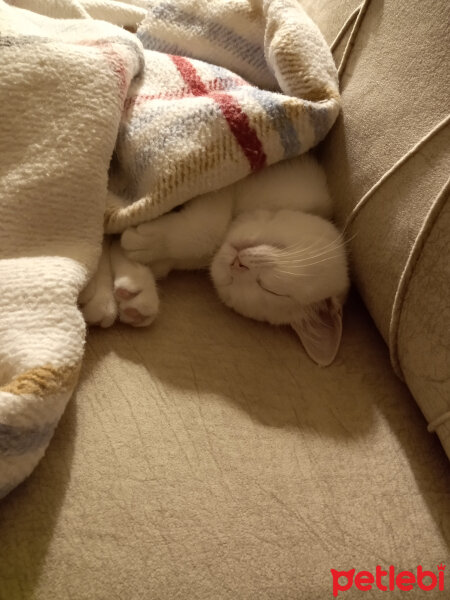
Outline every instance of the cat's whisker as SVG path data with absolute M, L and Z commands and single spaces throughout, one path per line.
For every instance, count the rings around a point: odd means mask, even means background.
M 300 241 L 292 245 L 285 248 L 281 248 L 277 250 L 273 250 L 276 254 L 288 256 L 293 254 L 302 253 L 312 249 L 318 247 L 322 244 L 324 238 L 323 236 L 313 241 L 308 245 L 306 247 L 303 240 Z
M 305 261 L 301 263 L 300 262 L 300 266 L 304 266 L 308 267 L 325 262 L 326 262 L 333 259 L 339 258 L 341 256 L 338 254 L 334 254 L 336 255 L 332 255 L 328 256 L 325 258 L 318 261 L 312 262 L 308 262 Z
M 275 276 L 281 277 L 282 276 L 278 274 L 285 274 L 290 275 L 296 277 L 313 277 L 317 275 L 313 273 L 305 273 L 288 271 L 284 270 L 276 269 L 275 274 Z
M 321 256 L 325 256 L 329 255 L 339 249 L 339 247 L 334 247 L 326 250 L 326 251 L 318 253 L 308 257 L 291 259 L 277 260 L 278 264 L 284 264 L 297 265 L 308 264 L 310 260 L 314 260 L 321 257 Z M 338 254 L 333 254 L 333 257 L 338 257 Z
M 341 236 L 345 245 L 346 244 L 347 244 L 357 237 L 358 237 L 358 233 L 357 232 L 348 238 L 344 237 L 344 233 L 343 232 Z
M 284 249 L 274 250 L 274 254 L 283 258 L 299 255 L 303 254 L 315 246 L 319 246 L 323 239 L 323 235 L 322 237 L 312 243 L 308 246 L 295 250 L 295 248 L 301 246 L 302 242 L 298 242 L 290 246 L 288 246 Z M 345 239 L 341 233 L 333 240 L 321 248 L 322 251 L 331 246 L 336 244 L 336 248 L 344 247 L 350 243 L 357 236 L 357 232 L 350 237 L 351 238 Z
M 302 245 L 303 243 L 300 239 L 300 241 L 294 243 L 294 244 L 284 247 L 276 249 L 275 252 L 286 253 L 290 252 L 291 250 L 302 249 Z M 307 248 L 312 247 L 316 245 L 322 241 L 323 237 L 313 241 Z
M 338 237 L 327 244 L 320 246 L 316 247 L 316 250 L 321 252 L 331 247 L 342 247 L 345 245 Z M 310 248 L 305 248 L 305 250 L 310 250 L 311 252 Z M 293 256 L 297 253 L 292 253 Z
M 319 246 L 323 239 L 323 237 L 313 241 L 310 245 L 302 247 L 302 242 L 301 241 L 295 244 L 289 249 L 289 247 L 282 249 L 274 250 L 274 254 L 282 255 L 287 256 L 295 254 L 300 254 L 308 251 L 315 247 Z
M 287 274 L 298 277 L 309 276 L 316 276 L 316 273 L 306 273 L 302 270 L 318 264 L 326 262 L 335 258 L 339 258 L 339 255 L 333 255 L 327 257 L 327 258 L 312 262 L 306 262 L 300 263 L 296 265 L 292 265 L 293 268 L 298 268 L 298 271 L 289 271 L 285 269 L 275 268 L 275 271 L 279 273 Z
M 282 246 L 275 249 L 274 251 L 279 252 L 283 252 L 287 250 L 294 249 L 299 246 L 301 245 L 301 241 L 298 241 L 294 243 L 287 246 Z
M 312 251 L 314 244 L 301 250 L 295 252 L 285 253 L 286 254 L 281 253 L 278 255 L 282 258 L 288 258 L 305 254 L 308 250 Z M 344 246 L 344 242 L 340 238 L 339 236 L 329 243 L 322 247 L 317 249 L 323 251 L 328 248 L 333 246 L 336 247 L 340 247 Z

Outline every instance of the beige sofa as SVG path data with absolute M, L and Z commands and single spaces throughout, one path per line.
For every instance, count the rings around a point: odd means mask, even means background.
M 429 421 L 449 453 L 450 324 L 449 289 L 450 206 L 446 204 L 450 129 L 442 124 L 448 110 L 449 71 L 448 6 L 447 0 L 374 0 L 366 2 L 342 76 L 344 113 L 320 150 L 337 206 L 337 220 L 343 226 L 354 207 L 383 175 L 422 139 L 416 151 L 370 194 L 349 228 L 352 268 L 356 287 L 346 307 L 343 345 L 335 364 L 323 370 L 310 362 L 292 332 L 243 319 L 219 303 L 205 273 L 177 273 L 162 284 L 162 314 L 150 330 L 133 330 L 123 326 L 90 331 L 80 384 L 62 419 L 46 455 L 32 476 L 0 504 L 0 600 L 77 600 L 316 600 L 334 597 L 332 569 L 376 572 L 377 565 L 416 572 L 418 565 L 437 574 L 437 565 L 450 558 L 450 472 L 448 459 L 437 436 L 426 431 Z M 304 4 L 331 44 L 360 0 L 304 0 Z M 397 585 L 385 597 L 445 598 L 439 590 L 402 592 Z M 381 595 L 375 585 L 363 592 L 354 585 L 338 598 L 369 598 Z M 354 24 L 353 20 L 334 51 L 338 64 Z

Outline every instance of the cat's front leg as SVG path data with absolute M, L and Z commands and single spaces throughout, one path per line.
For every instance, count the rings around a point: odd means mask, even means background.
M 110 242 L 108 238 L 104 238 L 102 246 L 102 251 L 96 271 L 88 284 L 80 294 L 79 301 L 85 321 L 90 325 L 98 325 L 104 328 L 109 327 L 114 323 L 117 317 L 117 306 L 113 291 L 113 275 L 110 260 Z
M 150 325 L 157 315 L 159 307 L 159 300 L 154 276 L 149 267 L 130 260 L 125 254 L 118 240 L 113 240 L 111 247 L 111 260 L 113 275 L 113 284 L 114 296 L 118 305 L 118 312 L 120 321 L 136 327 L 144 327 Z
M 204 195 L 188 202 L 177 210 L 163 215 L 153 220 L 128 229 L 122 234 L 121 243 L 128 256 L 133 260 L 147 264 L 153 264 L 164 267 L 163 271 L 168 271 L 172 268 L 186 269 L 206 267 L 224 237 L 228 225 L 231 219 L 232 207 L 232 199 L 227 189 Z
M 121 239 L 121 245 L 126 254 L 132 261 L 136 261 L 145 265 L 162 262 L 166 262 L 170 260 L 167 239 L 171 229 L 172 219 L 170 214 L 158 218 L 152 221 L 146 222 L 135 227 L 130 227 L 123 232 Z

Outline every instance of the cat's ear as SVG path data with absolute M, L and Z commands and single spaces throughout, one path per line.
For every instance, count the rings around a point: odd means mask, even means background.
M 298 335 L 307 353 L 314 362 L 321 366 L 327 366 L 331 364 L 335 358 L 339 349 L 342 335 L 342 304 L 337 298 L 332 297 L 314 304 L 310 305 L 302 318 L 290 324 Z

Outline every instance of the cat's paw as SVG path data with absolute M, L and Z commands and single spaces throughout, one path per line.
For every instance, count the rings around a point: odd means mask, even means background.
M 116 301 L 114 297 L 112 289 L 106 285 L 102 285 L 94 279 L 87 286 L 80 295 L 79 301 L 82 313 L 85 320 L 89 325 L 98 325 L 104 328 L 112 326 L 116 319 L 118 310 Z
M 155 283 L 152 273 L 146 268 L 139 269 L 140 265 L 135 265 L 133 271 L 128 274 L 117 277 L 114 282 L 114 295 L 118 305 L 119 318 L 121 322 L 137 327 L 144 327 L 150 325 L 154 320 L 157 315 L 159 306 L 159 300 Z
M 121 240 L 121 246 L 125 251 L 129 259 L 145 264 L 149 264 L 163 260 L 167 258 L 167 248 L 166 237 L 163 231 L 157 222 L 151 221 L 137 226 L 126 229 L 122 235 Z

